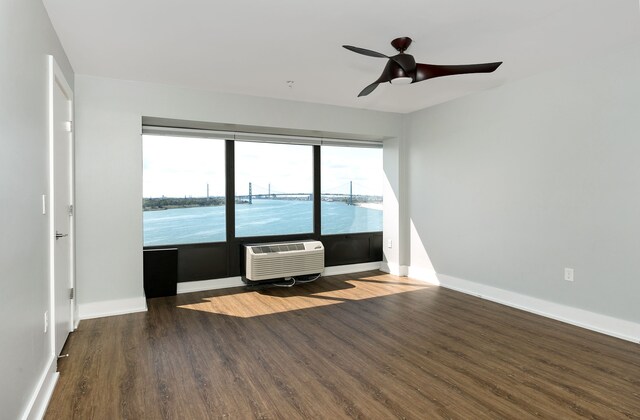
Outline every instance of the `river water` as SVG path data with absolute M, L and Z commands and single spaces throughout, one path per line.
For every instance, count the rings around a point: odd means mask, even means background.
M 225 225 L 225 206 L 171 209 L 143 212 L 144 228 L 144 246 L 184 244 L 225 241 L 226 232 Z M 236 205 L 236 237 L 313 233 L 313 202 L 307 201 L 254 199 L 252 205 L 244 204 Z M 323 202 L 321 204 L 322 224 L 322 234 L 335 234 L 382 231 L 383 211 L 378 209 L 347 205 L 341 202 Z

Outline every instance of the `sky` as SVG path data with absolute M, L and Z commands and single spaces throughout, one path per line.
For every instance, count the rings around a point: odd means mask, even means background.
M 143 197 L 206 197 L 208 183 L 210 196 L 224 196 L 225 188 L 225 140 L 143 135 Z M 267 193 L 270 184 L 272 193 L 311 193 L 313 188 L 312 146 L 235 141 L 236 195 L 247 195 L 249 181 L 254 194 Z M 382 149 L 322 146 L 321 151 L 321 189 L 323 193 L 338 193 L 347 194 L 349 190 L 349 181 L 353 181 L 353 194 L 382 195 L 383 182 L 382 159 Z

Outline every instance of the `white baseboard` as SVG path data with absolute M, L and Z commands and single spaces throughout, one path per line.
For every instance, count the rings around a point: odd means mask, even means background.
M 39 420 L 43 418 L 54 390 L 56 384 L 60 374 L 56 370 L 56 365 L 57 358 L 52 354 L 47 362 L 46 366 L 30 399 L 29 403 L 24 412 L 21 418 L 23 420 Z
M 366 271 L 376 270 L 380 270 L 382 262 L 372 262 L 370 263 L 366 263 L 346 265 L 329 267 L 325 267 L 325 269 L 322 275 L 325 276 L 348 274 Z
M 412 267 L 409 273 L 411 277 L 447 288 L 536 314 L 604 334 L 636 343 L 640 343 L 640 324 L 549 301 L 486 285 L 442 274 L 437 274 L 433 271 L 417 269 Z
M 400 265 L 399 268 L 399 276 L 408 277 L 409 267 L 405 265 Z
M 245 284 L 240 277 L 231 277 L 226 278 L 177 283 L 177 294 L 205 291 L 245 286 Z M 374 262 L 372 263 L 367 263 L 347 265 L 331 267 L 326 267 L 323 273 L 323 276 L 346 274 L 380 269 L 381 265 L 381 262 Z
M 432 284 L 441 285 L 436 274 L 435 271 L 418 267 L 412 266 L 408 266 L 408 276 L 415 279 L 427 282 Z
M 197 281 L 187 282 L 182 282 L 177 284 L 177 294 L 205 291 L 229 288 L 246 286 L 242 280 L 238 275 L 237 277 L 233 277 L 217 279 Z
M 143 312 L 147 310 L 146 301 L 145 297 L 135 298 L 79 304 L 78 309 L 79 319 L 88 319 L 139 312 Z M 240 276 L 234 277 L 188 282 L 182 282 L 177 284 L 177 294 L 196 292 L 237 287 L 241 287 L 245 285 Z M 353 273 L 364 271 L 377 270 L 381 268 L 381 262 L 368 263 L 347 265 L 325 268 L 323 276 Z
M 132 313 L 148 311 L 147 310 L 146 300 L 144 296 L 140 297 L 96 302 L 80 304 L 78 306 L 78 313 L 81 320 Z
M 406 266 L 392 263 L 388 263 L 383 261 L 381 264 L 380 270 L 387 273 L 398 276 L 405 277 L 408 275 L 408 267 Z

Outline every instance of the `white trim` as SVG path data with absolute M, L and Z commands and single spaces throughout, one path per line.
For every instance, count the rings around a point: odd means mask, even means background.
M 205 291 L 246 286 L 241 277 L 230 277 L 225 278 L 187 282 L 182 282 L 177 284 L 177 294 Z M 325 276 L 354 273 L 365 271 L 376 270 L 380 269 L 381 262 L 375 262 L 371 263 L 367 263 L 347 265 L 332 267 L 326 267 L 322 275 Z
M 82 303 L 78 305 L 79 318 L 82 320 L 118 315 L 141 312 L 146 312 L 147 310 L 146 300 L 144 296 L 140 297 L 88 303 Z
M 408 275 L 408 267 L 406 266 L 393 263 L 382 262 L 381 265 L 380 270 L 387 273 L 398 276 L 405 277 Z
M 78 305 L 79 319 L 88 319 L 139 312 L 147 311 L 146 300 L 144 297 L 127 299 L 87 303 Z M 226 278 L 177 283 L 177 294 L 181 294 L 195 292 L 246 286 L 240 277 L 230 277 Z M 368 263 L 338 266 L 325 268 L 323 276 L 353 273 L 380 269 L 381 262 Z
M 233 277 L 200 281 L 182 282 L 177 284 L 177 294 L 205 291 L 245 286 L 245 284 L 239 276 L 237 277 Z
M 325 267 L 324 271 L 321 276 L 328 276 L 346 274 L 356 273 L 366 271 L 376 270 L 380 270 L 382 262 L 371 262 L 369 263 L 365 263 L 346 265 L 329 267 Z
M 222 130 L 224 131 L 201 129 L 159 126 L 147 125 L 143 122 L 142 135 L 197 137 L 202 138 L 208 138 L 225 139 L 238 141 L 304 145 L 344 146 L 378 148 L 383 148 L 383 143 L 382 139 L 370 140 L 357 140 L 308 136 L 284 135 L 256 133 Z
M 408 266 L 408 276 L 415 279 L 428 282 L 432 284 L 440 285 L 440 283 L 435 272 L 435 271 L 418 267 L 412 266 Z
M 271 127 L 250 126 L 244 125 L 209 123 L 149 117 L 142 117 L 142 135 L 159 135 L 214 138 L 241 141 L 274 142 L 274 143 L 337 146 L 369 147 L 382 148 L 385 137 L 337 133 L 333 133 L 293 129 L 279 129 Z
M 405 265 L 400 265 L 399 268 L 399 276 L 407 277 L 409 272 L 409 267 Z
M 69 111 L 72 127 L 74 118 L 74 94 L 61 69 L 52 55 L 48 55 L 48 131 L 49 195 L 48 199 L 49 233 L 48 243 L 49 247 L 49 328 L 51 352 L 55 353 L 56 328 L 57 322 L 55 295 L 55 207 L 54 134 L 54 89 L 57 85 L 68 100 Z M 74 293 L 76 288 L 75 275 L 75 210 L 70 219 L 69 239 L 70 243 L 69 268 L 69 287 L 74 288 Z M 69 146 L 70 183 L 69 196 L 70 204 L 75 208 L 75 163 L 74 132 L 72 128 L 71 135 L 71 142 Z M 75 296 L 70 302 L 70 308 L 69 331 L 73 331 L 77 323 L 76 318 L 77 307 Z
M 48 178 L 48 213 L 49 233 L 48 237 L 49 253 L 49 305 L 48 309 L 49 319 L 49 329 L 50 353 L 55 354 L 55 252 L 54 254 L 55 240 L 54 201 L 54 97 L 55 75 L 58 67 L 53 56 L 49 54 L 48 59 L 48 144 Z
M 49 359 L 25 410 L 21 418 L 22 420 L 41 419 L 43 418 L 54 390 L 56 384 L 59 377 L 59 373 L 55 371 L 57 358 L 52 354 Z
M 395 275 L 399 275 L 398 265 L 396 264 L 391 264 L 385 261 L 384 261 L 382 262 L 381 263 L 380 270 L 386 273 L 392 274 Z
M 69 331 L 74 331 L 75 318 L 77 310 L 75 295 L 76 280 L 75 265 L 76 260 L 75 255 L 76 248 L 75 227 L 75 132 L 74 123 L 75 119 L 74 110 L 74 93 L 62 71 L 52 56 L 54 84 L 56 82 L 67 98 L 67 104 L 69 108 L 70 128 L 69 161 L 70 170 L 69 177 L 69 204 L 73 207 L 73 212 L 69 217 L 69 237 L 70 245 L 69 278 L 69 287 L 74 289 L 74 296 L 70 301 L 70 310 Z M 53 204 L 51 207 L 52 217 L 55 217 Z M 53 107 L 53 91 L 51 102 Z M 52 124 L 54 123 L 52 114 L 51 119 Z M 54 194 L 51 194 L 53 203 Z M 53 126 L 52 129 L 51 127 L 53 137 Z M 53 240 L 54 245 L 56 240 Z M 55 231 L 55 225 L 53 230 Z
M 640 324 L 625 320 L 537 298 L 455 277 L 436 273 L 432 271 L 411 267 L 409 273 L 411 277 L 450 289 L 536 314 L 590 330 L 640 344 Z

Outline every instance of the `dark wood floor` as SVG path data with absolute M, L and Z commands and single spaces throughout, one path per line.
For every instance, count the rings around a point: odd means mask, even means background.
M 60 378 L 47 412 L 46 419 L 137 419 L 280 418 L 284 419 L 395 418 L 428 419 L 535 418 L 640 418 L 640 346 L 424 283 L 377 272 L 328 277 L 307 285 L 259 291 L 232 289 L 148 300 L 149 312 L 83 321 L 64 347 L 70 358 L 60 361 Z

